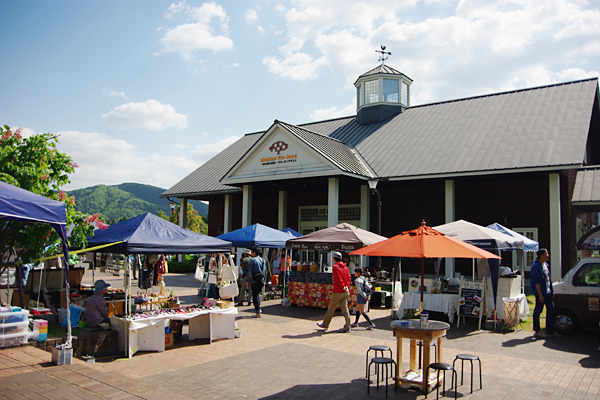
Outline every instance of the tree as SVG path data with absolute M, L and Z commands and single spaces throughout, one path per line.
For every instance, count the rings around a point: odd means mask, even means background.
M 59 152 L 56 148 L 58 137 L 49 133 L 37 134 L 27 138 L 22 137 L 20 128 L 13 132 L 9 126 L 0 127 L 0 180 L 40 195 L 65 203 L 66 207 L 67 225 L 70 230 L 70 246 L 84 247 L 87 243 L 86 237 L 93 234 L 93 222 L 101 228 L 106 228 L 97 215 L 87 216 L 75 210 L 75 200 L 73 196 L 69 197 L 59 188 L 70 182 L 69 174 L 73 173 L 77 166 L 68 155 Z M 0 254 L 3 260 L 14 254 L 23 262 L 29 262 L 38 259 L 45 254 L 45 247 L 60 244 L 59 236 L 48 224 L 30 224 L 14 221 L 2 221 L 0 225 Z M 58 251 L 53 247 L 52 252 Z
M 186 228 L 195 232 L 207 235 L 208 231 L 208 225 L 204 220 L 193 207 L 193 205 L 188 203 L 187 208 L 187 224 Z M 171 216 L 167 216 L 162 210 L 159 210 L 157 214 L 158 216 L 171 222 L 175 224 L 179 225 L 180 206 L 179 205 Z

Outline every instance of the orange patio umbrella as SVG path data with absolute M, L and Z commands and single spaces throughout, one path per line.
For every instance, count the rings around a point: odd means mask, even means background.
M 501 257 L 460 240 L 450 237 L 426 225 L 424 220 L 420 227 L 411 231 L 407 231 L 388 239 L 362 248 L 349 253 L 352 254 L 370 256 L 383 256 L 398 257 L 421 258 L 421 312 L 423 308 L 424 266 L 424 258 L 475 258 L 500 259 Z

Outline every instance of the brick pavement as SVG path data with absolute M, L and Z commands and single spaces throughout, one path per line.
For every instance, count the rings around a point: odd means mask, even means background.
M 237 322 L 242 331 L 242 337 L 234 340 L 217 340 L 211 345 L 201 340 L 176 342 L 175 346 L 163 353 L 143 352 L 130 358 L 96 360 L 96 366 L 77 360 L 71 366 L 52 366 L 50 353 L 29 346 L 0 350 L 0 399 L 104 398 L 119 399 L 133 398 L 216 399 L 300 399 L 385 398 L 385 390 L 372 387 L 368 397 L 365 375 L 365 352 L 370 344 L 387 344 L 395 350 L 395 343 L 390 326 L 390 310 L 371 310 L 370 315 L 378 327 L 371 332 L 362 327 L 345 334 L 318 330 L 316 324 L 324 315 L 324 310 L 280 306 L 278 299 L 265 302 L 262 319 L 251 318 L 253 307 L 240 307 Z M 529 332 L 499 333 L 475 330 L 470 323 L 466 327 L 450 328 L 443 345 L 443 360 L 450 363 L 456 354 L 466 352 L 480 355 L 483 367 L 483 390 L 479 391 L 476 379 L 474 393 L 469 395 L 469 372 L 465 373 L 465 385 L 458 387 L 458 396 L 476 399 L 600 399 L 600 355 L 597 351 L 597 338 L 590 332 L 557 339 L 534 340 Z M 399 388 L 396 395 L 390 385 L 389 398 L 424 399 L 425 395 L 417 391 Z M 331 328 L 340 328 L 343 324 L 342 316 L 335 316 Z M 403 353 L 408 354 L 408 343 L 404 343 Z

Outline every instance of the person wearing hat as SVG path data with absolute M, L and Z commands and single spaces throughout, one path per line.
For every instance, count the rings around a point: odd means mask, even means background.
M 108 308 L 106 302 L 103 297 L 104 292 L 111 286 L 103 280 L 97 280 L 95 283 L 95 288 L 94 293 L 88 300 L 86 304 L 86 315 L 87 327 L 98 327 L 101 323 L 106 322 L 110 323 L 110 319 L 108 315 Z
M 342 254 L 336 251 L 332 253 L 335 263 L 332 270 L 333 286 L 333 293 L 324 319 L 322 323 L 316 323 L 319 327 L 327 330 L 337 307 L 339 306 L 345 319 L 345 326 L 339 330 L 344 333 L 350 331 L 350 317 L 348 309 L 348 302 L 351 283 L 351 277 L 347 267 L 342 261 Z
M 240 260 L 240 264 L 241 272 L 238 278 L 239 294 L 237 306 L 243 306 L 243 302 L 247 291 L 248 293 L 248 307 L 251 303 L 251 286 L 247 285 L 246 280 L 247 282 L 248 269 L 250 261 L 252 258 L 251 249 L 246 249 L 242 255 Z

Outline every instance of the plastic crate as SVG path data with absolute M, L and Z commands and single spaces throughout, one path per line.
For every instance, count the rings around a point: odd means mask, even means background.
M 24 333 L 28 332 L 28 321 L 11 323 L 0 324 L 0 335 L 10 335 L 20 333 Z
M 27 344 L 30 336 L 29 332 L 24 333 L 18 333 L 14 334 L 0 335 L 0 347 L 8 347 L 23 344 Z
M 23 311 L 14 312 L 10 312 L 0 313 L 0 324 L 8 324 L 27 321 L 27 320 L 29 316 L 29 311 L 27 310 L 21 310 Z

